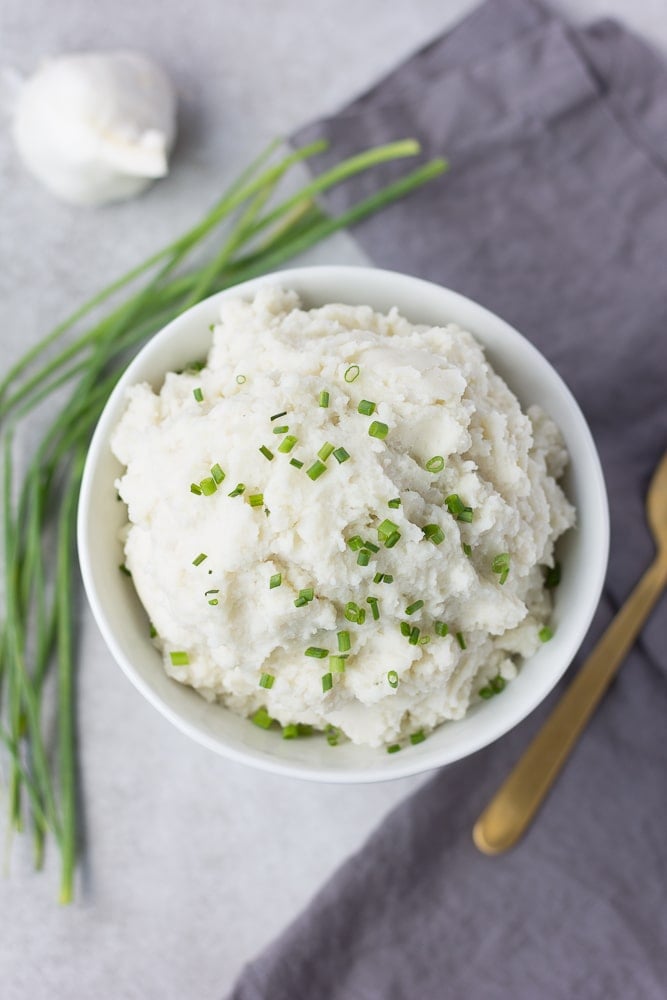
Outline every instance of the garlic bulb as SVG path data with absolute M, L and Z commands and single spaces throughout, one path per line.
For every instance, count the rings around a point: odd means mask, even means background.
M 15 109 L 14 134 L 18 149 L 28 169 L 52 192 L 66 201 L 84 205 L 96 205 L 131 197 L 168 172 L 168 157 L 175 135 L 175 99 L 172 87 L 161 69 L 141 54 L 128 51 L 70 54 L 49 61 L 22 86 Z

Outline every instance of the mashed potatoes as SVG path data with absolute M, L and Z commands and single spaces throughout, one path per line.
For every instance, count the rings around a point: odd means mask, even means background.
M 126 564 L 156 632 L 168 674 L 202 693 L 259 722 L 337 727 L 354 742 L 375 745 L 396 741 L 465 714 L 471 702 L 515 677 L 517 661 L 535 652 L 551 606 L 543 569 L 553 565 L 554 542 L 574 522 L 574 513 L 557 483 L 568 460 L 558 429 L 537 407 L 524 414 L 516 397 L 492 370 L 473 336 L 452 324 L 438 329 L 414 325 L 397 313 L 333 304 L 304 312 L 295 293 L 268 286 L 251 302 L 235 299 L 224 301 L 206 367 L 168 374 L 158 395 L 146 383 L 132 388 L 111 446 L 126 470 L 117 485 L 130 517 L 125 539 Z

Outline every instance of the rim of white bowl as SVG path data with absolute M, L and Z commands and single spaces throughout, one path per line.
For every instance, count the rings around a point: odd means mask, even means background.
M 586 419 L 567 384 L 535 346 L 506 321 L 482 305 L 456 291 L 427 280 L 380 268 L 343 265 L 313 265 L 272 272 L 218 292 L 179 315 L 147 341 L 129 364 L 107 401 L 90 443 L 82 480 L 77 517 L 77 536 L 80 566 L 85 590 L 95 621 L 110 652 L 132 684 L 159 712 L 192 740 L 233 761 L 285 776 L 328 783 L 364 783 L 396 779 L 426 772 L 456 761 L 490 745 L 525 719 L 550 693 L 571 664 L 589 628 L 600 599 L 607 569 L 609 548 L 609 513 L 607 495 L 600 459 Z M 287 288 L 307 282 L 309 277 L 348 289 L 337 301 L 345 303 L 348 297 L 356 304 L 366 301 L 361 296 L 369 282 L 383 282 L 426 294 L 442 293 L 444 312 L 446 300 L 483 321 L 492 323 L 508 342 L 519 348 L 566 403 L 577 425 L 577 436 L 585 456 L 590 487 L 590 507 L 595 510 L 592 547 L 599 557 L 589 569 L 589 585 L 577 609 L 577 619 L 568 621 L 566 636 L 559 634 L 561 665 L 541 684 L 534 684 L 531 697 L 525 697 L 520 712 L 491 715 L 483 737 L 470 737 L 454 747 L 428 749 L 428 741 L 410 749 L 420 754 L 388 755 L 377 765 L 358 768 L 305 766 L 265 755 L 259 751 L 241 750 L 207 734 L 173 710 L 141 677 L 119 644 L 105 612 L 104 601 L 95 584 L 90 555 L 85 539 L 87 523 L 91 515 L 91 497 L 98 453 L 107 446 L 120 398 L 135 379 L 135 372 L 159 343 L 171 339 L 180 326 L 188 326 L 224 298 L 247 295 L 272 282 Z M 377 298 L 379 291 L 371 288 L 370 299 Z

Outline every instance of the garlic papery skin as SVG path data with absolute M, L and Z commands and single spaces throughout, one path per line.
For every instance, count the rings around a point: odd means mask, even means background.
M 144 55 L 129 50 L 66 55 L 46 62 L 21 88 L 16 105 L 13 127 L 18 150 L 28 169 L 54 194 L 71 203 L 93 206 L 132 197 L 168 172 L 168 158 L 175 136 L 176 103 L 173 88 L 162 70 Z

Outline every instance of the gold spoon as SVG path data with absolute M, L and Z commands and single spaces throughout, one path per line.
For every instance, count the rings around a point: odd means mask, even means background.
M 649 523 L 656 543 L 655 559 L 612 622 L 539 732 L 475 824 L 472 839 L 479 850 L 487 854 L 499 854 L 511 848 L 525 832 L 625 657 L 667 583 L 667 452 L 662 458 L 651 481 L 646 504 Z

